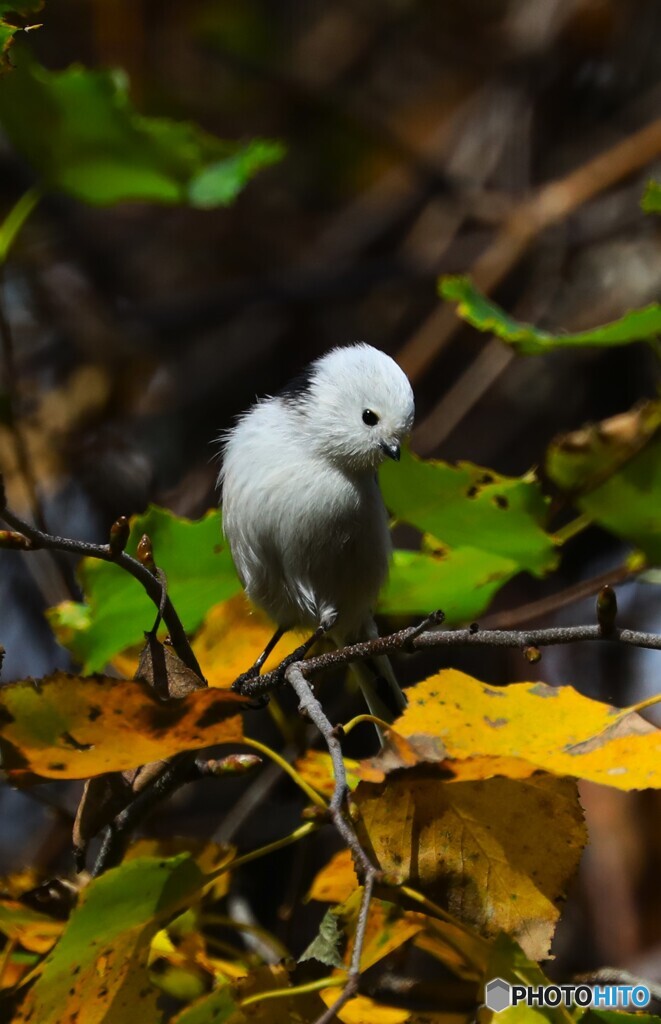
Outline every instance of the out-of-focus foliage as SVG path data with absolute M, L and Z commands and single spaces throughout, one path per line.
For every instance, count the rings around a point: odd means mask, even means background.
M 661 401 L 650 401 L 616 417 L 557 438 L 550 446 L 547 455 L 546 470 L 550 478 L 569 495 L 579 508 L 593 520 L 612 532 L 640 548 L 650 562 L 656 564 L 661 560 Z
M 647 186 L 641 204 L 644 211 L 648 213 L 661 213 L 661 183 L 651 180 Z
M 130 102 L 127 77 L 121 72 L 93 71 L 77 66 L 58 72 L 49 71 L 21 51 L 19 65 L 12 76 L 3 81 L 0 91 L 0 123 L 17 150 L 27 159 L 43 189 L 65 192 L 85 202 L 104 205 L 130 200 L 166 203 L 188 203 L 201 209 L 230 203 L 257 171 L 283 158 L 282 145 L 261 139 L 239 144 L 221 141 L 192 124 L 141 116 Z
M 43 5 L 43 0 L 1 0 L 0 5 L 0 74 L 7 72 L 12 66 L 9 51 L 16 34 L 24 29 L 24 22 L 40 11 Z
M 619 320 L 590 330 L 574 333 L 553 334 L 515 320 L 480 292 L 467 277 L 449 276 L 441 279 L 439 287 L 442 297 L 457 304 L 457 314 L 480 331 L 494 334 L 524 355 L 537 355 L 559 348 L 589 346 L 614 346 L 655 339 L 661 332 L 661 306 L 657 304 L 629 312 Z
M 5 199 L 0 230 L 2 367 L 0 458 L 11 509 L 58 532 L 102 539 L 116 516 L 157 503 L 132 521 L 129 553 L 145 533 L 209 687 L 153 631 L 157 608 L 117 565 L 87 560 L 75 567 L 62 551 L 2 550 L 5 665 L 47 638 L 49 657 L 62 659 L 41 619 L 47 605 L 55 633 L 87 675 L 12 668 L 0 693 L 0 737 L 7 815 L 3 854 L 23 859 L 0 882 L 0 1017 L 36 1024 L 315 1024 L 346 985 L 359 926 L 365 925 L 359 990 L 336 1015 L 345 1024 L 490 1024 L 482 999 L 489 978 L 544 985 L 551 941 L 558 977 L 605 962 L 629 962 L 657 933 L 659 729 L 625 688 L 649 684 L 629 648 L 588 645 L 539 657 L 537 650 L 458 648 L 397 655 L 410 702 L 377 753 L 374 726 L 338 670 L 313 675 L 314 690 L 346 752 L 346 816 L 379 874 L 370 911 L 360 920 L 364 876 L 328 821 L 335 784 L 331 757 L 285 685 L 265 709 L 229 691 L 269 639 L 273 624 L 247 605 L 221 533 L 215 486 L 206 443 L 258 394 L 273 393 L 310 358 L 353 337 L 365 337 L 398 357 L 412 377 L 419 414 L 412 445 L 445 461 L 405 457 L 380 475 L 399 547 L 378 611 L 404 620 L 442 608 L 448 624 L 467 624 L 491 607 L 526 633 L 530 614 L 571 616 L 578 596 L 661 559 L 661 414 L 652 374 L 661 320 L 658 225 L 642 216 L 637 200 L 661 150 L 657 118 L 659 52 L 653 4 L 514 2 L 313 4 L 216 1 L 160 6 L 138 0 L 49 4 L 32 55 L 9 42 L 38 15 L 39 0 L 0 1 L 1 66 L 0 115 L 5 137 L 0 170 Z M 617 1011 L 518 1007 L 497 1017 L 504 1024 L 626 1024 Z M 582 893 L 563 921 L 559 914 L 588 836 L 592 840 Z M 260 136 L 286 137 L 291 159 L 257 181 L 232 211 L 220 210 L 284 150 Z M 600 913 L 613 934 L 629 936 L 628 957 L 604 955 L 596 940 Z M 648 614 L 628 592 L 603 632 Z M 443 277 L 442 292 L 460 311 L 435 300 L 435 281 L 458 269 L 489 283 L 494 302 L 463 277 Z M 628 816 L 639 788 L 652 871 Z M 467 347 L 464 321 L 508 343 Z M 97 842 L 113 869 L 94 880 L 72 864 L 99 865 Z M 642 204 L 647 213 L 661 210 L 659 184 L 651 181 Z M 284 638 L 263 667 L 272 669 L 300 640 Z M 12 613 L 31 601 L 31 632 L 19 631 Z M 544 331 L 509 317 L 500 305 L 527 319 L 571 328 Z M 635 891 L 649 907 L 645 921 L 627 913 Z M 572 681 L 555 687 L 521 678 Z M 143 833 L 131 846 L 125 823 Z
M 38 981 L 29 991 L 15 1019 L 17 1023 L 36 1019 L 45 1024 L 61 1024 L 62 1020 L 101 1021 L 117 1024 L 138 1016 L 146 1024 L 156 1024 L 159 1018 L 157 1009 L 158 989 L 149 983 L 148 966 L 151 940 L 163 922 L 185 906 L 199 891 L 204 877 L 189 854 L 170 859 L 146 858 L 131 860 L 97 880 L 87 888 L 60 941 L 44 962 Z

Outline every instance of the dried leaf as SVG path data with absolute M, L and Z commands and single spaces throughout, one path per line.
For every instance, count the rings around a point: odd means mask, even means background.
M 338 919 L 339 915 L 338 911 L 332 909 L 327 911 L 321 922 L 318 934 L 299 958 L 299 963 L 314 959 L 323 964 L 333 967 L 342 967 L 343 963 L 340 950 L 344 943 L 344 935 Z

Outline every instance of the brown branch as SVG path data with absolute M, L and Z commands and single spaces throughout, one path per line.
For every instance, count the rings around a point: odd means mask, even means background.
M 615 628 L 608 635 L 604 635 L 598 624 L 566 627 L 557 627 L 535 630 L 492 630 L 475 627 L 452 630 L 419 632 L 419 627 L 408 627 L 395 633 L 327 652 L 290 667 L 285 675 L 289 680 L 292 669 L 304 668 L 306 677 L 333 666 L 343 665 L 377 655 L 444 647 L 498 647 L 520 649 L 588 642 L 607 642 L 661 651 L 661 634 Z M 240 692 L 247 696 L 261 696 L 282 684 L 282 673 L 277 668 L 255 679 L 241 683 Z
M 352 853 L 356 870 L 363 883 L 363 891 L 346 986 L 334 1004 L 318 1018 L 315 1024 L 328 1024 L 335 1019 L 336 1013 L 357 992 L 360 975 L 360 965 L 370 907 L 375 883 L 380 876 L 380 871 L 371 861 L 361 844 L 355 831 L 344 813 L 348 792 L 346 772 L 338 732 L 330 723 L 304 674 L 303 669 L 307 672 L 310 662 L 289 665 L 285 673 L 285 678 L 298 697 L 300 713 L 312 721 L 324 738 L 332 761 L 334 777 L 334 789 L 329 808 L 329 814 L 337 831 Z
M 142 586 L 159 611 L 167 627 L 174 649 L 182 661 L 205 683 L 203 675 L 180 619 L 168 595 L 164 593 L 162 581 L 136 559 L 121 551 L 113 551 L 110 544 L 101 545 L 52 535 L 25 522 L 7 508 L 4 489 L 0 487 L 0 518 L 30 541 L 30 549 L 57 550 L 114 563 L 134 577 Z

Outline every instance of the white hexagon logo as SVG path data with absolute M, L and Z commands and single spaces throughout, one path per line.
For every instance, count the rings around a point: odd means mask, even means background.
M 485 1004 L 487 1008 L 494 1012 L 499 1013 L 511 1005 L 511 989 L 509 984 L 501 978 L 496 978 L 487 983 L 485 987 Z

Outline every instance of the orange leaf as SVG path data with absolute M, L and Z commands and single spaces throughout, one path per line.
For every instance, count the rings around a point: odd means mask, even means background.
M 206 689 L 197 691 L 180 701 L 160 702 L 145 684 L 99 676 L 83 678 L 59 672 L 36 683 L 28 680 L 0 687 L 0 747 L 4 768 L 15 778 L 30 773 L 41 777 L 79 779 L 107 772 L 119 772 L 164 759 L 182 751 L 220 743 L 239 742 L 242 737 L 241 709 L 244 701 L 237 694 Z

